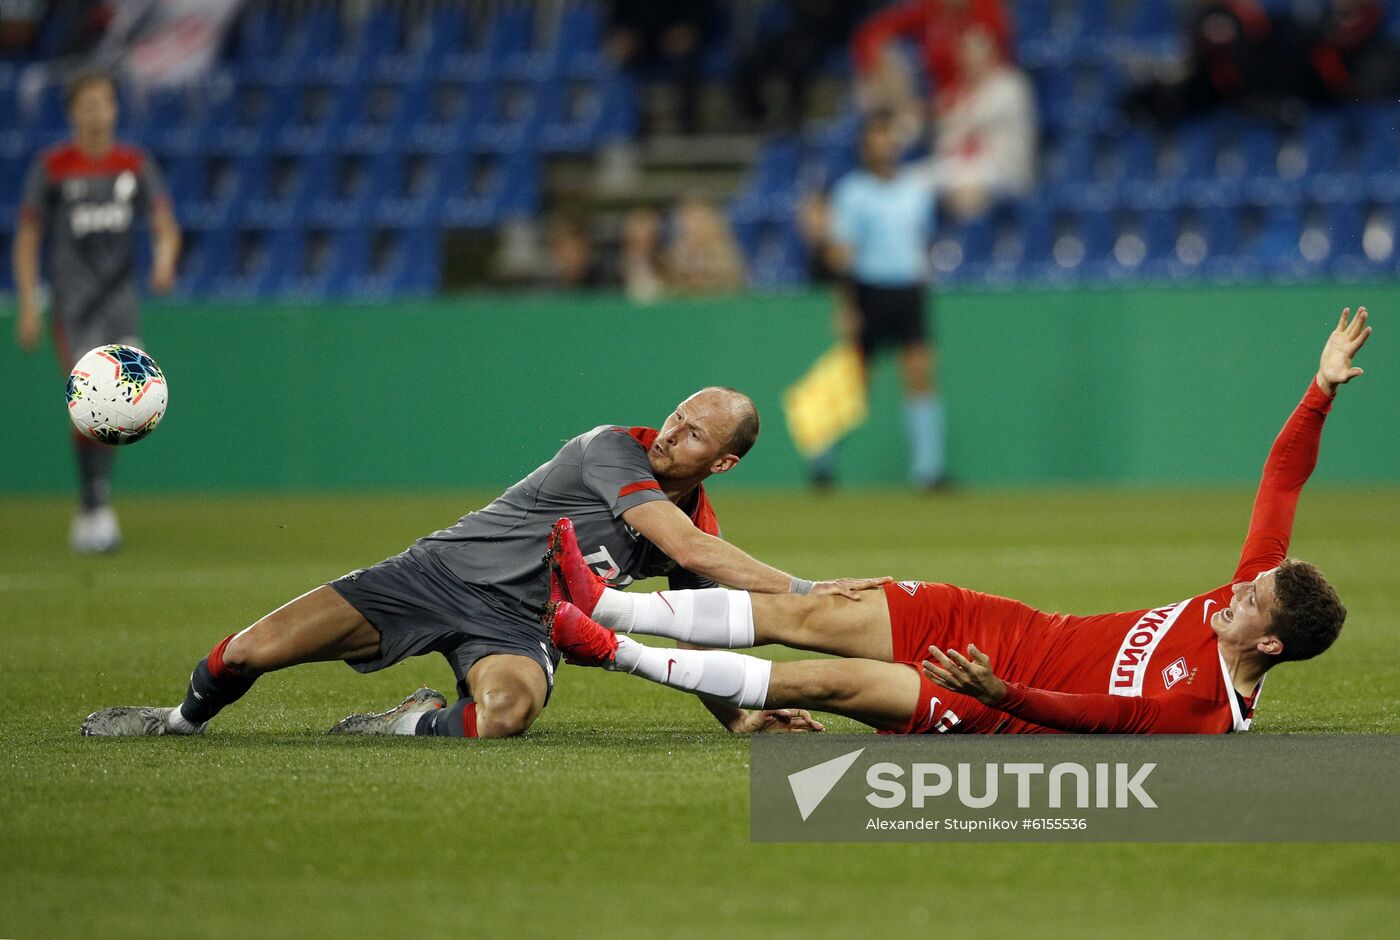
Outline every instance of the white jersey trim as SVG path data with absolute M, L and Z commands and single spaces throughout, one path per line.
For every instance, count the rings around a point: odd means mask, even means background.
M 1149 663 L 1156 649 L 1186 607 L 1194 598 L 1190 598 L 1172 606 L 1156 608 L 1145 613 L 1126 633 L 1112 664 L 1109 680 L 1108 694 L 1132 697 L 1142 697 L 1143 685 Z
M 1218 656 L 1228 700 L 1232 718 L 1232 731 L 1237 732 L 1249 731 L 1252 721 L 1252 711 L 1257 708 L 1258 703 L 1267 674 L 1261 678 L 1255 689 L 1253 700 L 1253 707 L 1249 718 L 1244 717 L 1240 709 L 1239 697 L 1233 685 L 1233 681 L 1222 653 L 1217 647 Z

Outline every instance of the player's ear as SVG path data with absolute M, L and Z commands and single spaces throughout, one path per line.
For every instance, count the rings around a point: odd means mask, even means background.
M 1268 636 L 1263 638 L 1257 643 L 1256 648 L 1258 651 L 1267 655 L 1278 656 L 1282 654 L 1283 650 L 1283 643 L 1277 636 Z
M 723 473 L 729 471 L 740 462 L 740 458 L 732 454 L 726 454 L 721 457 L 712 464 L 710 468 L 711 474 Z

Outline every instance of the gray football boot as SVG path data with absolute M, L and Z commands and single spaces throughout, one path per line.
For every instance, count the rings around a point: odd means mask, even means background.
M 400 732 L 396 730 L 403 718 L 407 724 L 406 716 L 412 715 L 418 717 L 427 712 L 446 707 L 446 699 L 442 694 L 430 688 L 422 687 L 415 691 L 395 707 L 381 713 L 349 715 L 328 730 L 329 734 L 389 735 L 412 732 Z
M 183 732 L 171 727 L 168 722 L 168 717 L 175 707 L 154 707 L 118 706 L 100 710 L 89 715 L 81 725 L 81 734 L 85 736 L 145 736 L 178 735 L 188 733 L 201 734 L 208 724 L 198 725 L 193 732 Z

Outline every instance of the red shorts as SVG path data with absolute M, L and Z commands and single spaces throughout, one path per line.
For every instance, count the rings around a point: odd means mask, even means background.
M 1010 717 L 970 697 L 941 688 L 922 673 L 920 663 L 929 657 L 930 645 L 966 655 L 969 643 L 988 655 L 1002 678 L 1014 678 L 1017 668 L 1039 660 L 1041 630 L 1053 617 L 1017 601 L 941 583 L 903 581 L 884 585 L 890 613 L 894 661 L 911 667 L 920 673 L 920 697 L 907 727 L 899 733 L 909 734 L 950 732 L 969 733 L 991 733 Z

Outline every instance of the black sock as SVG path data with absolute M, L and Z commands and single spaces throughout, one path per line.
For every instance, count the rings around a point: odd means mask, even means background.
M 191 676 L 185 700 L 179 709 L 185 719 L 195 724 L 202 724 L 210 720 L 225 707 L 235 702 L 246 693 L 257 679 L 257 675 L 247 676 L 234 673 L 223 661 L 223 653 L 234 635 L 230 635 L 214 647 L 209 656 L 199 662 Z
M 452 707 L 444 709 L 433 709 L 422 716 L 416 726 L 415 735 L 462 737 L 477 737 L 476 718 L 476 703 L 472 700 L 464 697 L 459 699 Z
M 74 441 L 80 481 L 80 504 L 85 511 L 95 510 L 107 505 L 110 495 L 115 448 L 84 440 Z

